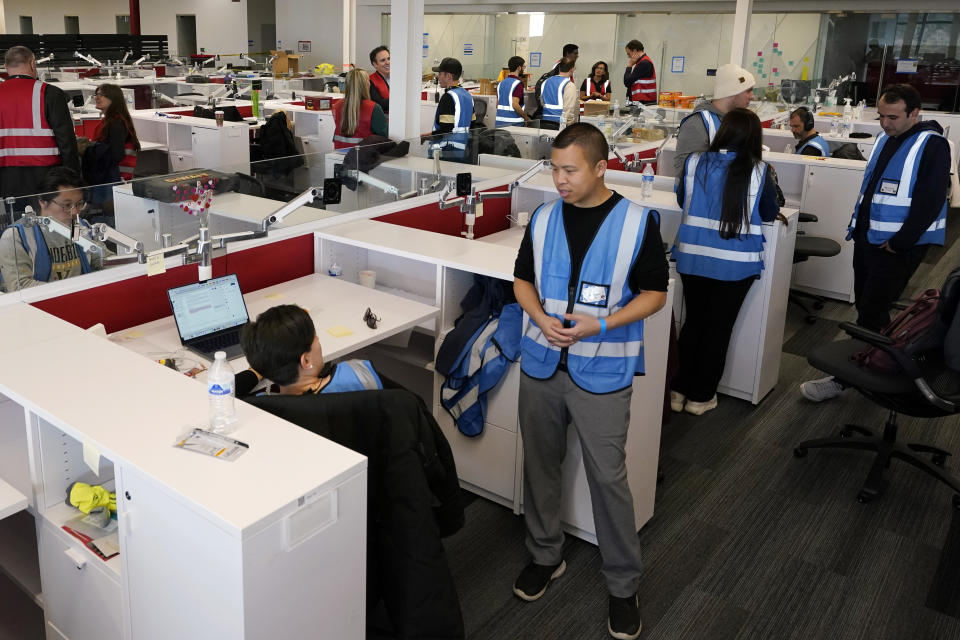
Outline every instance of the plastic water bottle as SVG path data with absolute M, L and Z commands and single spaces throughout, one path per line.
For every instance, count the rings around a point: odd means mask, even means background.
M 650 162 L 646 163 L 642 173 L 642 183 L 641 194 L 644 199 L 648 199 L 652 197 L 654 182 L 654 171 Z
M 794 146 L 788 143 L 787 143 L 784 148 L 783 153 L 788 154 L 792 154 L 794 151 Z
M 615 99 L 612 105 L 612 115 L 615 117 L 619 115 L 620 111 L 620 107 L 619 100 Z
M 333 258 L 329 267 L 328 268 L 328 274 L 333 277 L 338 277 L 342 275 L 342 269 L 335 258 Z
M 207 382 L 210 416 L 210 430 L 216 433 L 228 433 L 233 430 L 233 426 L 236 421 L 236 417 L 234 401 L 235 392 L 234 385 L 234 373 L 226 358 L 225 351 L 217 351 L 215 355 L 215 360 L 207 374 Z

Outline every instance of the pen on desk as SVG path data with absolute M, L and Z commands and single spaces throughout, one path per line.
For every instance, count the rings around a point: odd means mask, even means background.
M 208 434 L 225 441 L 245 448 L 249 448 L 248 444 L 241 441 L 235 440 L 218 433 L 207 431 L 200 429 L 195 429 L 195 431 L 200 431 Z

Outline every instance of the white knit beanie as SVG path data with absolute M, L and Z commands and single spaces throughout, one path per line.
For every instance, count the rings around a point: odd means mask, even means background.
M 755 83 L 754 76 L 745 69 L 734 64 L 727 64 L 718 68 L 716 72 L 715 86 L 713 94 L 714 99 L 724 98 L 738 94 L 747 89 L 754 87 Z

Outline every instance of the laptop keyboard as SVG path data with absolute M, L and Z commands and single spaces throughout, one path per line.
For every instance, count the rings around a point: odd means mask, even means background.
M 239 331 L 222 334 L 194 341 L 193 346 L 201 351 L 210 352 L 214 352 L 220 350 L 239 344 Z

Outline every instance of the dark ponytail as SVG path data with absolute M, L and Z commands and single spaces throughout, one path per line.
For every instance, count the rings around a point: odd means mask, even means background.
M 736 153 L 734 159 L 729 165 L 723 192 L 719 232 L 722 239 L 738 237 L 745 225 L 749 226 L 751 212 L 748 207 L 748 200 L 752 175 L 762 156 L 762 129 L 760 121 L 756 114 L 748 109 L 737 108 L 732 110 L 725 115 L 709 151 L 714 153 L 725 149 L 730 153 Z

